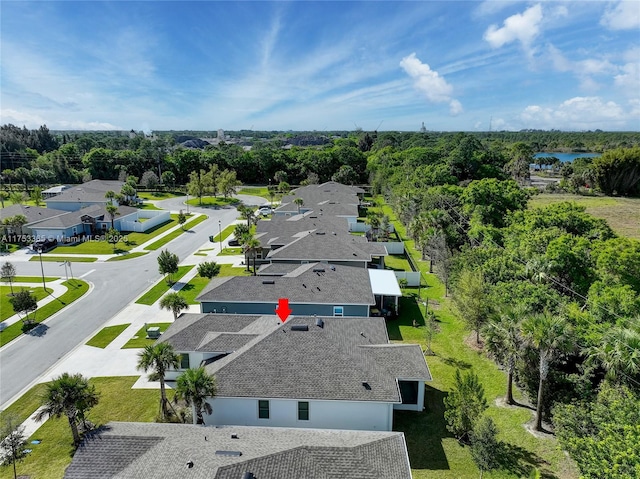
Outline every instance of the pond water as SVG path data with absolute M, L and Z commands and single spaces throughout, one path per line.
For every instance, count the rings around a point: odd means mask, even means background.
M 567 162 L 575 160 L 577 158 L 598 157 L 602 155 L 598 153 L 571 153 L 549 152 L 539 152 L 534 155 L 534 158 L 547 157 L 554 157 L 558 158 L 562 162 Z

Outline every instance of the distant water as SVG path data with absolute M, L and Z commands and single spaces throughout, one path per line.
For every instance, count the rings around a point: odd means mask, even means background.
M 598 157 L 602 155 L 598 153 L 567 153 L 545 152 L 539 152 L 534 155 L 535 158 L 546 157 L 554 157 L 558 158 L 562 162 L 569 162 L 574 160 L 577 158 L 589 158 Z

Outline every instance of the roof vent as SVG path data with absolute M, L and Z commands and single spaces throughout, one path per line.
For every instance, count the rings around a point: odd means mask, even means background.
M 290 329 L 292 330 L 290 331 L 308 331 L 308 325 L 304 324 L 295 324 L 297 325 L 292 325 Z
M 232 433 L 231 435 L 231 439 L 238 439 L 238 435 L 236 433 Z
M 187 468 L 193 468 L 194 464 L 194 462 L 190 460 L 186 464 Z
M 312 271 L 316 273 L 324 273 L 325 271 L 325 269 L 323 268 L 314 268 Z
M 315 323 L 317 327 L 323 328 L 324 324 L 324 322 L 321 318 L 317 318 Z
M 273 280 L 264 280 L 263 279 L 262 284 L 275 284 L 275 281 Z
M 325 235 L 325 232 L 323 231 L 316 231 L 316 233 L 314 234 L 319 235 Z
M 214 452 L 216 455 L 227 456 L 232 456 L 237 457 L 242 456 L 242 452 L 238 451 L 220 450 L 218 450 Z
M 369 383 L 365 381 L 362 382 L 363 387 L 367 390 L 371 390 L 371 387 Z
M 331 265 L 330 268 L 332 271 L 335 271 L 336 269 L 335 265 Z

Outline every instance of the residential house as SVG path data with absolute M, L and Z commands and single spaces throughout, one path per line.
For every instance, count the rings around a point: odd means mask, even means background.
M 124 183 L 120 181 L 104 180 L 94 180 L 70 187 L 58 195 L 45 199 L 48 208 L 53 208 L 68 211 L 77 211 L 88 206 L 98 205 L 105 206 L 111 200 L 105 199 L 105 194 L 109 191 L 113 191 L 119 193 Z M 117 204 L 115 200 L 112 201 Z
M 65 473 L 65 479 L 93 479 L 97 478 L 146 479 L 182 478 L 199 479 L 285 479 L 289 478 L 394 479 L 411 479 L 411 473 L 404 436 L 401 432 L 337 431 L 258 427 L 205 427 L 181 424 L 139 423 L 112 422 L 85 437 Z
M 424 403 L 424 384 L 431 376 L 420 345 L 390 344 L 384 318 L 349 318 L 292 316 L 282 325 L 276 316 L 216 315 L 194 315 L 186 314 L 171 325 L 159 340 L 171 344 L 183 357 L 181 370 L 169 372 L 167 379 L 173 379 L 185 368 L 203 365 L 209 374 L 216 375 L 217 395 L 209 400 L 213 414 L 204 416 L 206 425 L 234 425 L 392 431 L 393 409 L 422 411 Z
M 201 303 L 201 313 L 266 314 L 273 314 L 280 298 L 287 298 L 293 315 L 351 316 L 368 317 L 374 314 L 381 314 L 382 309 L 398 311 L 398 298 L 402 295 L 393 270 L 373 270 L 350 266 L 316 263 L 303 264 L 276 265 L 264 269 L 268 274 L 255 276 L 230 276 L 213 278 L 196 299 Z M 276 269 L 284 274 L 273 274 Z
M 51 187 L 42 191 L 43 198 L 48 199 L 59 195 L 72 186 L 69 185 L 58 185 Z
M 5 226 L 4 228 L 7 234 L 25 235 L 32 236 L 37 235 L 32 230 L 31 226 L 45 220 L 65 214 L 66 211 L 40 207 L 15 204 L 4 208 L 0 209 L 0 221 L 3 222 L 7 219 L 19 215 L 24 216 L 27 220 L 26 224 L 22 227 L 21 231 L 15 231 L 9 226 Z

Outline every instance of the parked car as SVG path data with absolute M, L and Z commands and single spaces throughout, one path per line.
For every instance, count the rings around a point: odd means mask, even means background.
M 55 239 L 45 239 L 43 240 L 39 240 L 33 243 L 31 247 L 33 251 L 43 251 L 41 252 L 47 251 L 57 245 L 57 240 Z
M 257 214 L 264 216 L 272 214 L 274 210 L 270 207 L 265 206 L 258 208 Z
M 237 238 L 233 237 L 231 237 L 228 242 L 228 245 L 231 246 L 240 246 L 239 240 Z

